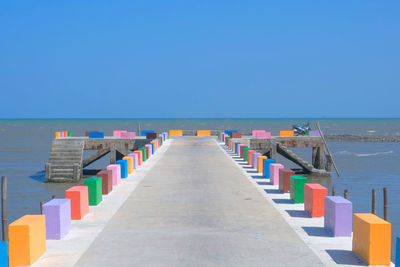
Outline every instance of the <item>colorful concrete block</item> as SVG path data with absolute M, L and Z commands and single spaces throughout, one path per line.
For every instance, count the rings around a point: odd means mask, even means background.
M 243 160 L 244 158 L 244 153 L 246 148 L 248 148 L 248 146 L 244 145 L 243 144 L 240 148 L 240 156 Z
M 252 154 L 252 159 L 251 164 L 252 168 L 257 169 L 258 159 L 259 156 L 262 156 L 261 153 L 256 153 L 258 152 Z
M 268 157 L 266 156 L 258 156 L 257 161 L 257 172 L 262 174 L 263 172 L 263 161 L 264 159 L 268 159 Z
M 242 136 L 243 135 L 239 132 L 231 132 L 230 135 L 231 138 L 241 138 Z
M 304 186 L 307 182 L 307 178 L 303 176 L 299 175 L 294 175 L 290 176 L 290 198 L 296 203 L 304 203 Z
M 152 146 L 150 144 L 146 144 L 145 146 L 147 159 L 149 159 L 152 154 Z
M 134 164 L 133 159 L 134 161 L 133 157 L 129 156 L 126 156 L 122 158 L 122 159 L 127 161 L 127 165 L 128 175 L 133 173 L 133 168 Z
M 276 162 L 272 159 L 263 159 L 263 177 L 268 179 L 269 177 L 270 179 L 270 164 L 272 164 Z
M 113 132 L 113 136 L 116 137 L 121 137 L 121 133 L 125 133 L 128 131 L 124 130 L 114 130 Z
M 265 130 L 252 130 L 252 136 L 254 136 L 254 138 L 257 134 L 258 133 L 264 133 L 267 131 Z
M 121 178 L 123 179 L 128 177 L 128 164 L 127 160 L 119 160 L 115 163 L 118 164 L 119 164 L 121 169 Z
M 141 132 L 141 136 L 146 136 L 147 133 L 155 133 L 155 131 L 153 130 L 142 130 Z
M 245 148 L 244 149 L 243 157 L 244 161 L 246 161 L 247 163 L 248 159 L 248 152 L 252 150 L 252 148 L 247 147 Z
M 122 132 L 120 135 L 121 138 L 124 139 L 135 139 L 136 137 L 136 132 Z
M 309 131 L 309 136 L 316 137 L 320 137 L 321 136 L 319 131 Z
M 235 132 L 240 132 L 237 130 L 225 130 L 225 134 L 229 136 L 230 136 L 230 133 Z
M 111 176 L 113 175 L 112 171 L 108 170 L 100 170 L 96 175 L 96 177 L 101 177 L 102 181 L 102 194 L 105 195 L 109 194 L 112 190 L 113 186 L 112 182 L 113 177 Z
M 71 137 L 72 136 L 71 131 L 68 131 L 67 133 L 68 137 Z
M 391 262 L 391 224 L 388 222 L 371 213 L 355 213 L 353 216 L 353 230 L 352 251 L 369 265 L 380 265 L 389 266 Z
M 147 149 L 145 148 L 139 148 L 138 150 L 142 152 L 141 159 L 142 159 L 142 163 L 146 161 L 147 159 Z
M 244 157 L 242 156 L 243 154 L 243 150 L 245 146 L 245 145 L 240 143 L 238 144 L 237 153 L 239 157 Z
M 113 186 L 116 186 L 120 184 L 121 180 L 121 172 L 120 165 L 118 164 L 109 164 L 106 169 L 112 172 L 112 182 Z
M 197 136 L 211 136 L 211 130 L 197 130 Z
M 148 132 L 146 134 L 146 139 L 154 139 L 158 137 L 158 134 L 155 132 L 150 132 L 152 133 Z
M 99 139 L 104 138 L 104 132 L 89 132 L 89 139 Z
M 270 139 L 271 137 L 271 132 L 264 132 L 260 133 L 256 133 L 255 137 L 257 138 L 255 139 Z
M 62 130 L 60 133 L 60 137 L 63 138 L 64 138 L 64 132 Z
M 280 131 L 280 136 L 283 137 L 290 137 L 294 136 L 294 131 L 290 130 L 291 131 Z
M 132 152 L 135 154 L 137 154 L 138 158 L 138 166 L 142 165 L 143 162 L 142 157 L 142 152 L 141 150 L 137 150 Z
M 45 215 L 25 215 L 9 225 L 9 263 L 10 267 L 19 266 L 30 266 L 40 258 L 46 252 L 46 224 Z
M 279 170 L 285 167 L 281 164 L 277 163 L 271 163 L 270 166 L 270 180 L 271 184 L 275 185 L 279 185 Z
M 86 179 L 85 180 L 83 184 L 84 185 L 88 187 L 89 205 L 90 206 L 97 206 L 102 200 L 102 178 L 100 177 L 90 177 Z
M 0 241 L 0 267 L 9 267 L 8 258 L 8 242 L 6 241 Z
M 170 130 L 169 132 L 169 136 L 183 136 L 183 130 Z
M 252 156 L 254 153 L 258 153 L 254 150 L 249 150 L 248 153 L 248 165 L 252 165 Z
M 154 154 L 156 150 L 155 143 L 154 142 L 150 142 L 149 144 L 151 147 L 151 155 L 153 155 Z
M 60 132 L 55 132 L 55 138 L 58 139 L 61 137 Z
M 352 232 L 352 218 L 353 214 L 352 203 L 348 200 L 340 196 L 325 196 L 324 213 L 324 225 L 325 229 L 329 230 L 334 236 L 351 236 Z
M 281 193 L 289 193 L 290 189 L 290 177 L 291 175 L 295 175 L 295 173 L 293 170 L 286 168 L 282 168 L 280 169 L 279 170 L 279 190 L 283 192 Z
M 136 153 L 131 153 L 127 155 L 133 157 L 133 169 L 137 169 L 139 167 L 138 154 Z
M 57 240 L 62 239 L 70 231 L 71 227 L 71 202 L 69 198 L 65 199 L 53 199 L 46 203 L 42 207 L 42 214 L 45 215 L 46 227 L 46 239 L 50 239 Z
M 319 184 L 315 183 L 307 183 L 304 187 L 304 210 L 312 216 L 310 217 L 323 217 L 324 215 L 324 208 L 325 196 L 327 196 L 328 192 L 327 188 L 326 188 Z
M 400 237 L 396 237 L 396 248 L 395 263 L 395 267 L 400 267 Z
M 88 187 L 86 186 L 73 186 L 65 191 L 65 198 L 66 198 L 70 199 L 71 213 L 71 220 L 80 220 L 86 215 L 89 213 L 88 194 Z
M 98 131 L 90 130 L 92 131 L 85 131 L 85 136 L 87 136 L 88 137 L 90 132 L 100 132 Z

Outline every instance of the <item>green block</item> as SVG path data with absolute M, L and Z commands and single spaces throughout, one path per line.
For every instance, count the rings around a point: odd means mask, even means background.
M 68 131 L 68 135 L 66 136 L 71 137 L 71 131 Z
M 307 178 L 303 176 L 299 175 L 291 175 L 290 178 L 290 198 L 296 203 L 304 203 L 304 186 L 307 182 Z
M 253 149 L 251 148 L 244 148 L 244 161 L 246 161 L 247 163 L 248 159 L 248 151 Z
M 89 206 L 97 206 L 102 200 L 102 178 L 100 177 L 90 177 L 86 179 L 85 180 L 83 184 L 84 185 L 88 187 L 89 202 Z
M 143 162 L 145 162 L 147 158 L 147 152 L 146 148 L 139 148 L 138 150 L 142 151 L 143 158 Z

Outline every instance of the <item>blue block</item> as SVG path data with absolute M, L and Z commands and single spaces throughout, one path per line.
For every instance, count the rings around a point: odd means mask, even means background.
M 237 130 L 225 130 L 225 134 L 230 135 L 230 133 L 235 132 L 240 132 Z
M 395 267 L 400 267 L 400 237 L 397 237 L 396 240 L 396 246 Z
M 238 145 L 241 143 L 235 143 L 235 150 L 236 154 L 240 154 L 238 152 Z
M 6 241 L 0 241 L 0 267 L 8 267 L 8 245 Z
M 149 143 L 151 146 L 152 150 L 152 154 L 154 154 L 155 150 L 155 146 L 154 143 Z
M 263 177 L 266 178 L 270 178 L 270 165 L 271 163 L 275 163 L 276 162 L 272 159 L 263 159 Z
M 104 132 L 89 132 L 89 138 L 91 139 L 100 138 L 104 138 Z
M 146 136 L 146 133 L 155 133 L 155 131 L 153 130 L 142 130 L 141 132 L 141 136 Z
M 118 164 L 119 164 L 121 169 L 121 178 L 127 178 L 128 176 L 128 164 L 127 160 L 119 160 L 115 163 Z

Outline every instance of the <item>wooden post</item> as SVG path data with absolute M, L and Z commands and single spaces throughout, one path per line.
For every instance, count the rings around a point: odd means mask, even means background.
M 348 191 L 346 188 L 344 191 L 344 198 L 347 199 L 348 199 Z
M 372 202 L 371 213 L 376 215 L 376 190 L 374 189 L 372 189 Z
M 336 194 L 336 189 L 334 185 L 332 188 L 332 196 L 335 196 Z
M 388 190 L 385 186 L 385 188 L 383 188 L 383 197 L 384 207 L 383 205 L 384 213 L 384 220 L 388 221 Z
M 52 199 L 56 199 L 56 195 L 52 195 Z
M 336 172 L 338 177 L 340 177 L 340 174 L 333 159 L 333 157 L 326 142 L 323 134 L 321 130 L 320 131 L 319 121 L 317 121 L 317 127 L 320 134 L 321 139 L 323 142 L 327 152 L 329 155 L 331 159 Z
M 44 202 L 42 200 L 40 203 L 40 214 L 43 214 L 43 206 Z
M 1 189 L 2 201 L 1 205 L 2 219 L 2 240 L 4 241 L 8 241 L 8 232 L 7 213 L 7 177 L 5 176 L 4 175 L 1 179 Z

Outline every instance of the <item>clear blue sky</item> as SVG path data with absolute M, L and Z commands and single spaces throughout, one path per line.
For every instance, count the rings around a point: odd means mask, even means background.
M 0 87 L 1 91 L 0 118 L 37 117 L 41 118 L 136 117 L 400 117 L 400 1 L 363 0 L 323 1 L 173 1 L 132 1 L 49 1 L 0 1 Z

